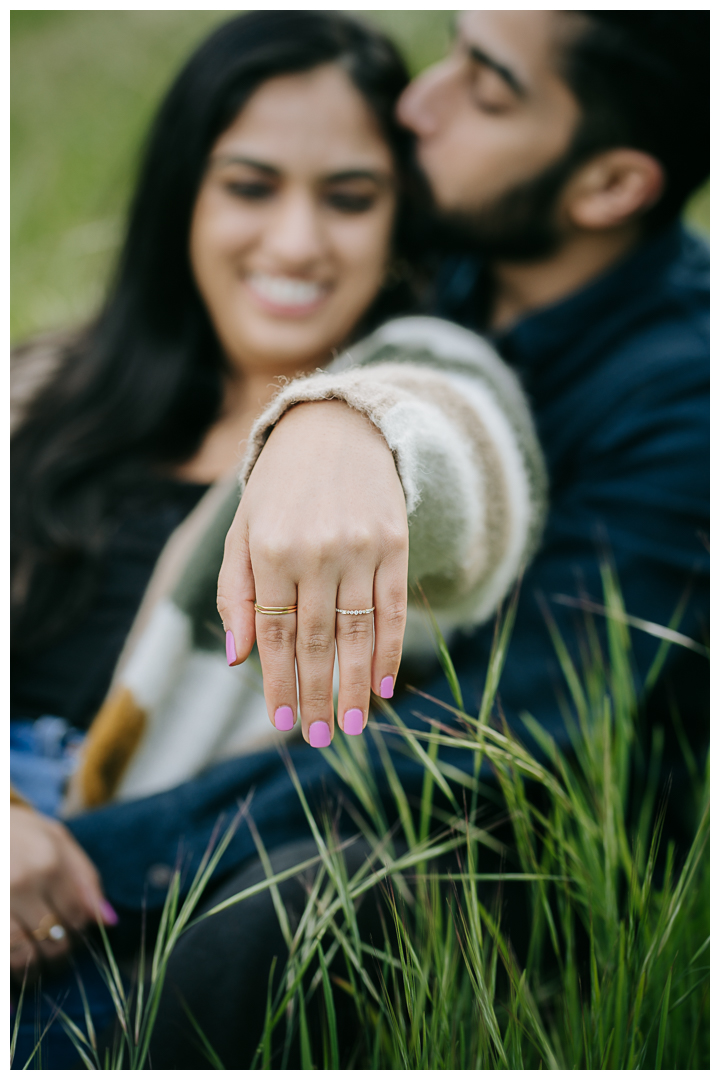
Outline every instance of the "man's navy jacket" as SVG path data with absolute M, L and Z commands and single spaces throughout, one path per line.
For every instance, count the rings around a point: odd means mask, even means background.
M 707 641 L 709 612 L 709 263 L 707 246 L 676 225 L 634 251 L 626 260 L 566 300 L 529 316 L 495 339 L 496 347 L 521 376 L 530 399 L 549 469 L 551 508 L 542 546 L 523 581 L 513 637 L 499 689 L 503 711 L 513 725 L 520 710 L 527 710 L 563 742 L 566 734 L 557 701 L 562 680 L 540 601 L 544 598 L 571 650 L 575 647 L 578 612 L 553 598 L 581 595 L 602 603 L 599 560 L 603 550 L 611 552 L 629 614 L 667 626 L 687 588 L 691 589 L 679 630 L 701 642 Z M 144 892 L 150 907 L 162 902 L 165 886 L 148 868 L 175 864 L 180 840 L 190 870 L 198 862 L 218 815 L 253 790 L 251 812 L 268 848 L 304 835 L 306 824 L 284 763 L 273 749 L 223 764 L 178 789 L 133 803 L 110 806 L 68 823 L 101 871 L 108 897 L 120 906 L 136 909 Z M 708 660 L 673 645 L 665 679 L 650 707 L 661 715 L 674 695 L 691 742 L 699 747 L 707 736 Z M 454 641 L 452 652 L 468 711 L 475 711 L 482 693 L 493 630 L 489 625 Z M 444 272 L 438 314 L 475 327 L 478 268 L 472 260 L 458 259 Z M 318 751 L 302 745 L 291 752 L 307 795 L 331 792 L 335 776 Z M 227 872 L 256 852 L 249 831 L 241 826 L 220 866 Z M 644 632 L 632 632 L 639 683 L 656 655 L 659 641 Z M 440 670 L 429 672 L 421 688 L 435 697 L 451 700 Z M 402 669 L 395 704 L 400 715 L 410 722 L 419 699 L 402 691 Z M 420 771 L 409 759 L 395 757 L 402 781 L 410 791 L 418 784 Z
M 703 643 L 709 634 L 709 260 L 707 246 L 677 225 L 634 252 L 628 259 L 571 297 L 535 313 L 494 339 L 495 345 L 520 376 L 528 393 L 550 475 L 550 510 L 541 550 L 525 576 L 513 638 L 500 689 L 503 706 L 510 714 L 525 708 L 555 732 L 560 730 L 556 691 L 560 678 L 538 597 L 544 597 L 568 644 L 576 638 L 577 616 L 552 600 L 557 595 L 603 600 L 598 563 L 604 549 L 613 557 L 628 614 L 667 627 L 687 587 L 691 589 L 680 630 Z M 459 261 L 445 283 L 442 314 L 471 325 L 472 263 Z M 474 675 L 472 658 L 487 655 L 492 628 L 483 628 L 455 652 L 468 681 L 483 678 L 482 661 Z M 645 633 L 632 634 L 639 678 L 646 674 L 659 646 L 658 640 Z M 667 667 L 688 659 L 674 646 Z M 708 683 L 707 661 L 697 667 Z

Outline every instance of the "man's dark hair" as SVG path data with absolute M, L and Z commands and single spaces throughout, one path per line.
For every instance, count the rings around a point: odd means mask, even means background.
M 573 144 L 575 160 L 586 159 L 597 152 L 616 146 L 628 146 L 647 152 L 659 161 L 665 171 L 666 187 L 659 202 L 647 215 L 647 224 L 655 228 L 664 225 L 678 214 L 691 193 L 709 174 L 709 10 L 637 11 L 608 10 L 578 12 L 583 17 L 582 26 L 562 55 L 563 74 L 582 107 L 583 117 Z

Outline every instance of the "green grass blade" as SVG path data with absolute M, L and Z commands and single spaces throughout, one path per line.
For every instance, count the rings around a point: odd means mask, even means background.
M 14 1060 L 21 1019 L 28 978 L 29 967 L 27 964 L 24 973 L 16 1009 L 16 1013 L 12 1030 L 10 1052 L 10 1065 L 12 1066 Z
M 672 981 L 672 966 L 667 978 L 663 995 L 661 1013 L 658 1034 L 657 1047 L 655 1059 L 655 1070 L 662 1068 L 663 1051 L 664 1049 L 667 1026 L 670 994 Z
M 326 1017 L 330 1043 L 330 1053 L 329 1068 L 336 1069 L 340 1068 L 337 1032 L 337 1022 L 332 989 L 323 950 L 321 945 L 318 949 L 318 956 L 320 964 L 326 1012 Z
M 193 1014 L 184 998 L 180 998 L 182 1007 L 200 1041 L 202 1051 L 209 1062 L 214 1069 L 224 1070 L 225 1067 Z
M 444 674 L 454 700 L 459 709 L 464 711 L 464 707 L 460 683 L 449 651 L 438 623 L 421 587 L 416 584 L 415 591 L 420 597 L 424 613 L 430 627 L 436 652 Z

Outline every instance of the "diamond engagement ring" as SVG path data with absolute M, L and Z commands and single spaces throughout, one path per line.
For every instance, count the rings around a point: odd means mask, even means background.
M 375 606 L 365 609 L 344 609 L 336 608 L 336 612 L 342 614 L 351 615 L 355 615 L 368 614 L 374 612 Z

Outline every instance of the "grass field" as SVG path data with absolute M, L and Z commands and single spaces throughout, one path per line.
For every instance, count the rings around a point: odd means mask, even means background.
M 556 631 L 553 637 L 566 680 L 566 719 L 574 753 L 570 758 L 526 716 L 527 733 L 536 732 L 545 757 L 536 757 L 501 723 L 493 702 L 513 622 L 513 603 L 508 605 L 495 642 L 480 714 L 466 713 L 446 650 L 443 662 L 458 708 L 442 712 L 426 734 L 410 732 L 386 701 L 361 740 L 337 740 L 324 753 L 355 797 L 354 820 L 374 856 L 349 879 L 331 826 L 313 817 L 291 764 L 287 763 L 317 844 L 317 876 L 297 928 L 292 929 L 277 886 L 293 870 L 274 876 L 258 834 L 254 836 L 268 879 L 219 904 L 221 910 L 269 887 L 290 957 L 267 999 L 266 1017 L 253 1068 L 283 1067 L 293 1036 L 299 1042 L 302 1068 L 414 1069 L 709 1069 L 710 1060 L 709 947 L 709 778 L 700 761 L 690 809 L 698 830 L 688 851 L 679 853 L 663 833 L 663 792 L 659 783 L 661 731 L 646 739 L 632 671 L 629 633 L 619 592 L 608 567 L 603 570 L 608 618 L 603 624 L 587 619 L 583 667 L 575 667 Z M 110 953 L 97 959 L 113 992 L 122 1031 L 112 1051 L 99 1052 L 92 1023 L 67 1028 L 88 1069 L 147 1068 L 150 1037 L 170 955 L 184 929 L 193 923 L 198 898 L 232 832 L 228 832 L 181 902 L 178 873 L 170 887 L 153 956 L 138 967 L 134 989 L 121 979 Z M 419 808 L 409 803 L 387 752 L 382 753 L 396 802 L 396 828 L 385 816 L 365 750 L 367 738 L 386 748 L 388 738 L 422 761 L 425 776 Z M 377 886 L 385 894 L 385 940 L 369 943 L 360 936 L 355 907 L 364 893 Z M 338 1035 L 336 1003 L 344 996 L 357 1020 L 351 1043 Z M 443 762 L 442 746 L 465 747 L 465 768 Z M 192 1016 L 210 1068 L 225 1067 Z M 454 852 L 453 872 L 436 873 L 434 859 Z M 658 661 L 669 647 L 659 630 Z M 41 1067 L 42 1042 L 28 1065 Z M 311 1008 L 321 1019 L 311 1032 Z M 424 713 L 433 711 L 427 700 L 417 702 Z
M 123 228 L 123 218 L 144 133 L 163 93 L 182 61 L 209 30 L 229 16 L 225 11 L 30 11 L 11 11 L 11 131 L 12 153 L 11 176 L 11 334 L 15 342 L 35 332 L 73 324 L 87 317 L 99 303 Z M 452 13 L 447 11 L 379 11 L 362 13 L 394 36 L 414 73 L 440 57 L 448 45 Z M 707 231 L 709 200 L 706 189 L 692 203 L 689 219 L 702 231 Z

